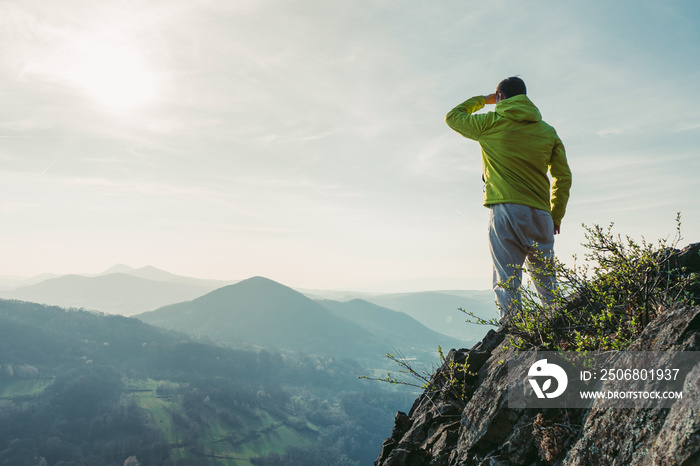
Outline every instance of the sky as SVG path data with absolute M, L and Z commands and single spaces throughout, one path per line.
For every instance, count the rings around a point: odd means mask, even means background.
M 467 98 L 492 93 L 500 79 L 517 74 L 527 83 L 529 96 L 564 142 L 573 176 L 571 197 L 554 250 L 565 263 L 583 253 L 584 225 L 615 223 L 614 232 L 653 241 L 675 235 L 677 211 L 682 213 L 682 245 L 700 241 L 700 166 L 698 148 L 700 141 L 700 3 L 693 1 L 453 1 L 429 2 L 386 0 L 327 2 L 316 0 L 63 0 L 59 2 L 0 0 L 0 275 L 27 277 L 44 273 L 98 273 L 120 263 L 138 267 L 150 265 L 181 275 L 232 280 L 261 275 L 293 287 L 387 291 L 490 288 L 491 270 L 487 236 L 488 209 L 482 206 L 480 146 L 447 128 L 444 114 Z

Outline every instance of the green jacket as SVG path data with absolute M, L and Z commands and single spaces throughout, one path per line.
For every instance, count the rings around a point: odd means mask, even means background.
M 572 179 L 563 144 L 554 129 L 542 120 L 540 112 L 525 94 L 500 101 L 495 108 L 495 112 L 473 114 L 485 106 L 485 98 L 481 96 L 473 97 L 451 110 L 446 117 L 447 125 L 465 137 L 478 141 L 481 147 L 484 179 L 486 184 L 484 205 L 503 203 L 523 204 L 550 212 L 555 225 L 560 225 L 567 205 Z M 547 175 L 548 171 L 552 177 L 551 184 Z

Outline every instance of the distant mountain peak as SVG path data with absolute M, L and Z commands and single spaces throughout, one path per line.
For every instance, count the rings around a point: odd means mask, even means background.
M 367 330 L 358 324 L 341 318 L 320 304 L 289 287 L 264 277 L 256 276 L 218 289 L 191 301 L 170 305 L 137 316 L 142 321 L 174 330 L 183 331 L 234 344 L 250 344 L 258 346 L 306 352 L 337 355 L 351 353 L 378 351 L 378 340 Z
M 131 272 L 135 270 L 135 268 L 125 264 L 116 264 L 105 271 L 100 275 L 106 275 L 116 273 L 127 273 Z
M 238 296 L 246 296 L 251 299 L 259 299 L 268 301 L 282 298 L 298 300 L 305 302 L 313 301 L 307 297 L 288 286 L 262 276 L 255 276 L 230 285 L 224 286 L 198 299 L 207 300 L 213 297 L 218 298 L 220 296 L 234 294 Z
M 247 279 L 241 281 L 236 285 L 249 284 L 260 284 L 275 285 L 283 287 L 288 288 L 287 286 L 275 281 L 265 277 L 261 276 L 254 276 Z

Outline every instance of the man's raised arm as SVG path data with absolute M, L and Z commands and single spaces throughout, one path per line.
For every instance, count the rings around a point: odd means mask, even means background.
M 495 94 L 491 94 L 487 96 L 475 96 L 458 105 L 447 114 L 445 120 L 449 127 L 463 136 L 470 139 L 478 140 L 483 130 L 483 115 L 474 115 L 472 114 L 480 110 L 487 104 L 496 104 L 496 99 Z

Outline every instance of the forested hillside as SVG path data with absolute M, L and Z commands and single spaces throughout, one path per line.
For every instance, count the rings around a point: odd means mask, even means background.
M 364 384 L 356 378 L 363 371 L 352 361 L 335 358 L 235 350 L 148 325 L 134 319 L 13 301 L 0 302 L 0 465 L 121 465 L 132 456 L 142 464 L 187 465 L 229 464 L 284 464 L 296 455 L 318 464 L 371 464 L 397 409 L 405 409 L 412 395 L 391 393 L 373 384 Z
M 421 358 L 421 364 L 428 364 L 437 358 L 436 352 L 438 345 L 454 347 L 463 343 L 458 340 L 432 331 L 407 315 L 359 300 L 343 303 L 332 301 L 315 301 L 286 286 L 263 277 L 254 277 L 229 286 L 223 287 L 191 301 L 171 305 L 135 316 L 148 324 L 203 336 L 238 347 L 261 347 L 352 359 L 373 367 L 382 364 L 385 354 L 397 346 L 413 357 Z M 454 327 L 463 327 L 463 322 L 457 322 Z

